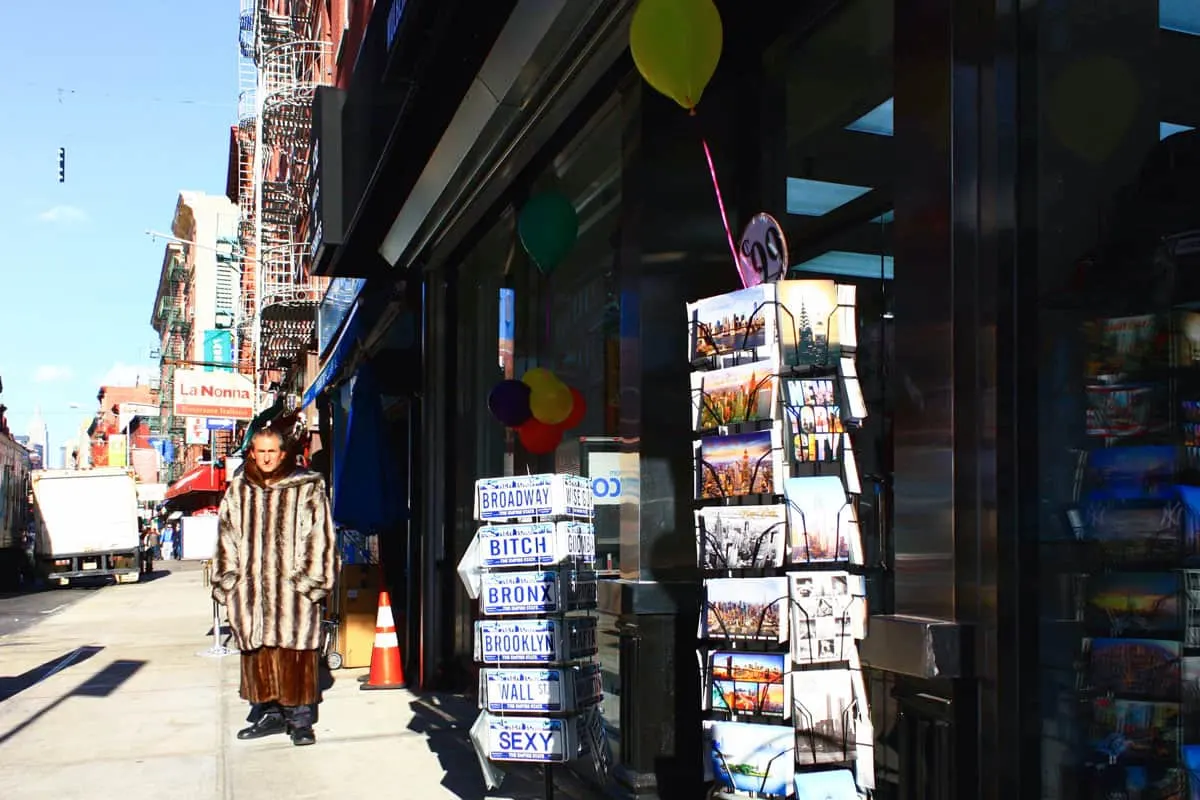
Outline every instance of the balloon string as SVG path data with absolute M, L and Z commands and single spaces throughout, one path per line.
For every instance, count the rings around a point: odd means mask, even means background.
M 737 250 L 729 223 L 723 198 L 710 148 L 706 138 L 701 137 L 701 139 L 720 212 L 729 248 L 740 279 L 744 288 L 750 286 L 741 268 Z

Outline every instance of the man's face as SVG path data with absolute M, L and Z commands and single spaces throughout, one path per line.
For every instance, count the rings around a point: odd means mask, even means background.
M 280 465 L 282 458 L 281 442 L 278 437 L 269 435 L 255 437 L 252 444 L 252 453 L 256 464 L 262 473 L 268 475 L 274 472 Z

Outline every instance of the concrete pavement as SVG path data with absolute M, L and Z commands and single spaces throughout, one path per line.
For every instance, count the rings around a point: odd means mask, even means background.
M 475 712 L 464 698 L 414 695 L 406 691 L 364 692 L 357 687 L 362 670 L 340 670 L 323 697 L 315 747 L 296 748 L 283 735 L 252 742 L 237 741 L 234 733 L 244 725 L 248 707 L 237 696 L 238 656 L 217 658 L 198 656 L 211 645 L 211 603 L 198 569 L 175 566 L 172 573 L 148 582 L 104 588 L 16 633 L 0 638 L 0 681 L 8 698 L 0 701 L 0 796 L 8 800 L 63 800 L 70 798 L 225 800 L 360 798 L 382 797 L 417 800 L 484 798 L 484 787 L 464 730 Z M 523 795 L 522 785 L 505 785 L 501 796 Z M 575 794 L 569 787 L 560 787 L 563 797 Z
M 81 587 L 59 588 L 55 587 L 16 593 L 0 593 L 0 637 L 15 633 L 25 629 L 51 614 L 57 613 L 98 589 L 96 585 Z

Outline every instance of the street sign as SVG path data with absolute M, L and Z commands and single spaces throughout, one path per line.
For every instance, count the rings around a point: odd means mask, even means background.
M 206 426 L 208 431 L 232 431 L 235 427 L 235 420 L 227 418 L 206 418 Z
M 589 479 L 574 475 L 552 474 L 532 475 L 477 479 L 474 515 L 476 520 L 485 521 L 513 520 L 552 516 L 566 516 L 589 520 L 593 517 L 593 501 Z
M 486 615 L 520 615 L 561 613 L 566 611 L 595 608 L 597 601 L 595 572 L 551 571 L 505 572 L 483 574 L 481 582 L 481 612 Z
M 561 763 L 570 760 L 579 749 L 575 719 L 535 717 L 495 717 L 486 712 L 486 745 L 488 758 L 493 761 L 520 761 L 550 763 Z

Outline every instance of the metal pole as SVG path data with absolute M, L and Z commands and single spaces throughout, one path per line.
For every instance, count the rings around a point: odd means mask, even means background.
M 548 763 L 545 768 L 544 772 L 545 790 L 544 792 L 546 800 L 553 800 L 554 796 L 553 764 Z

